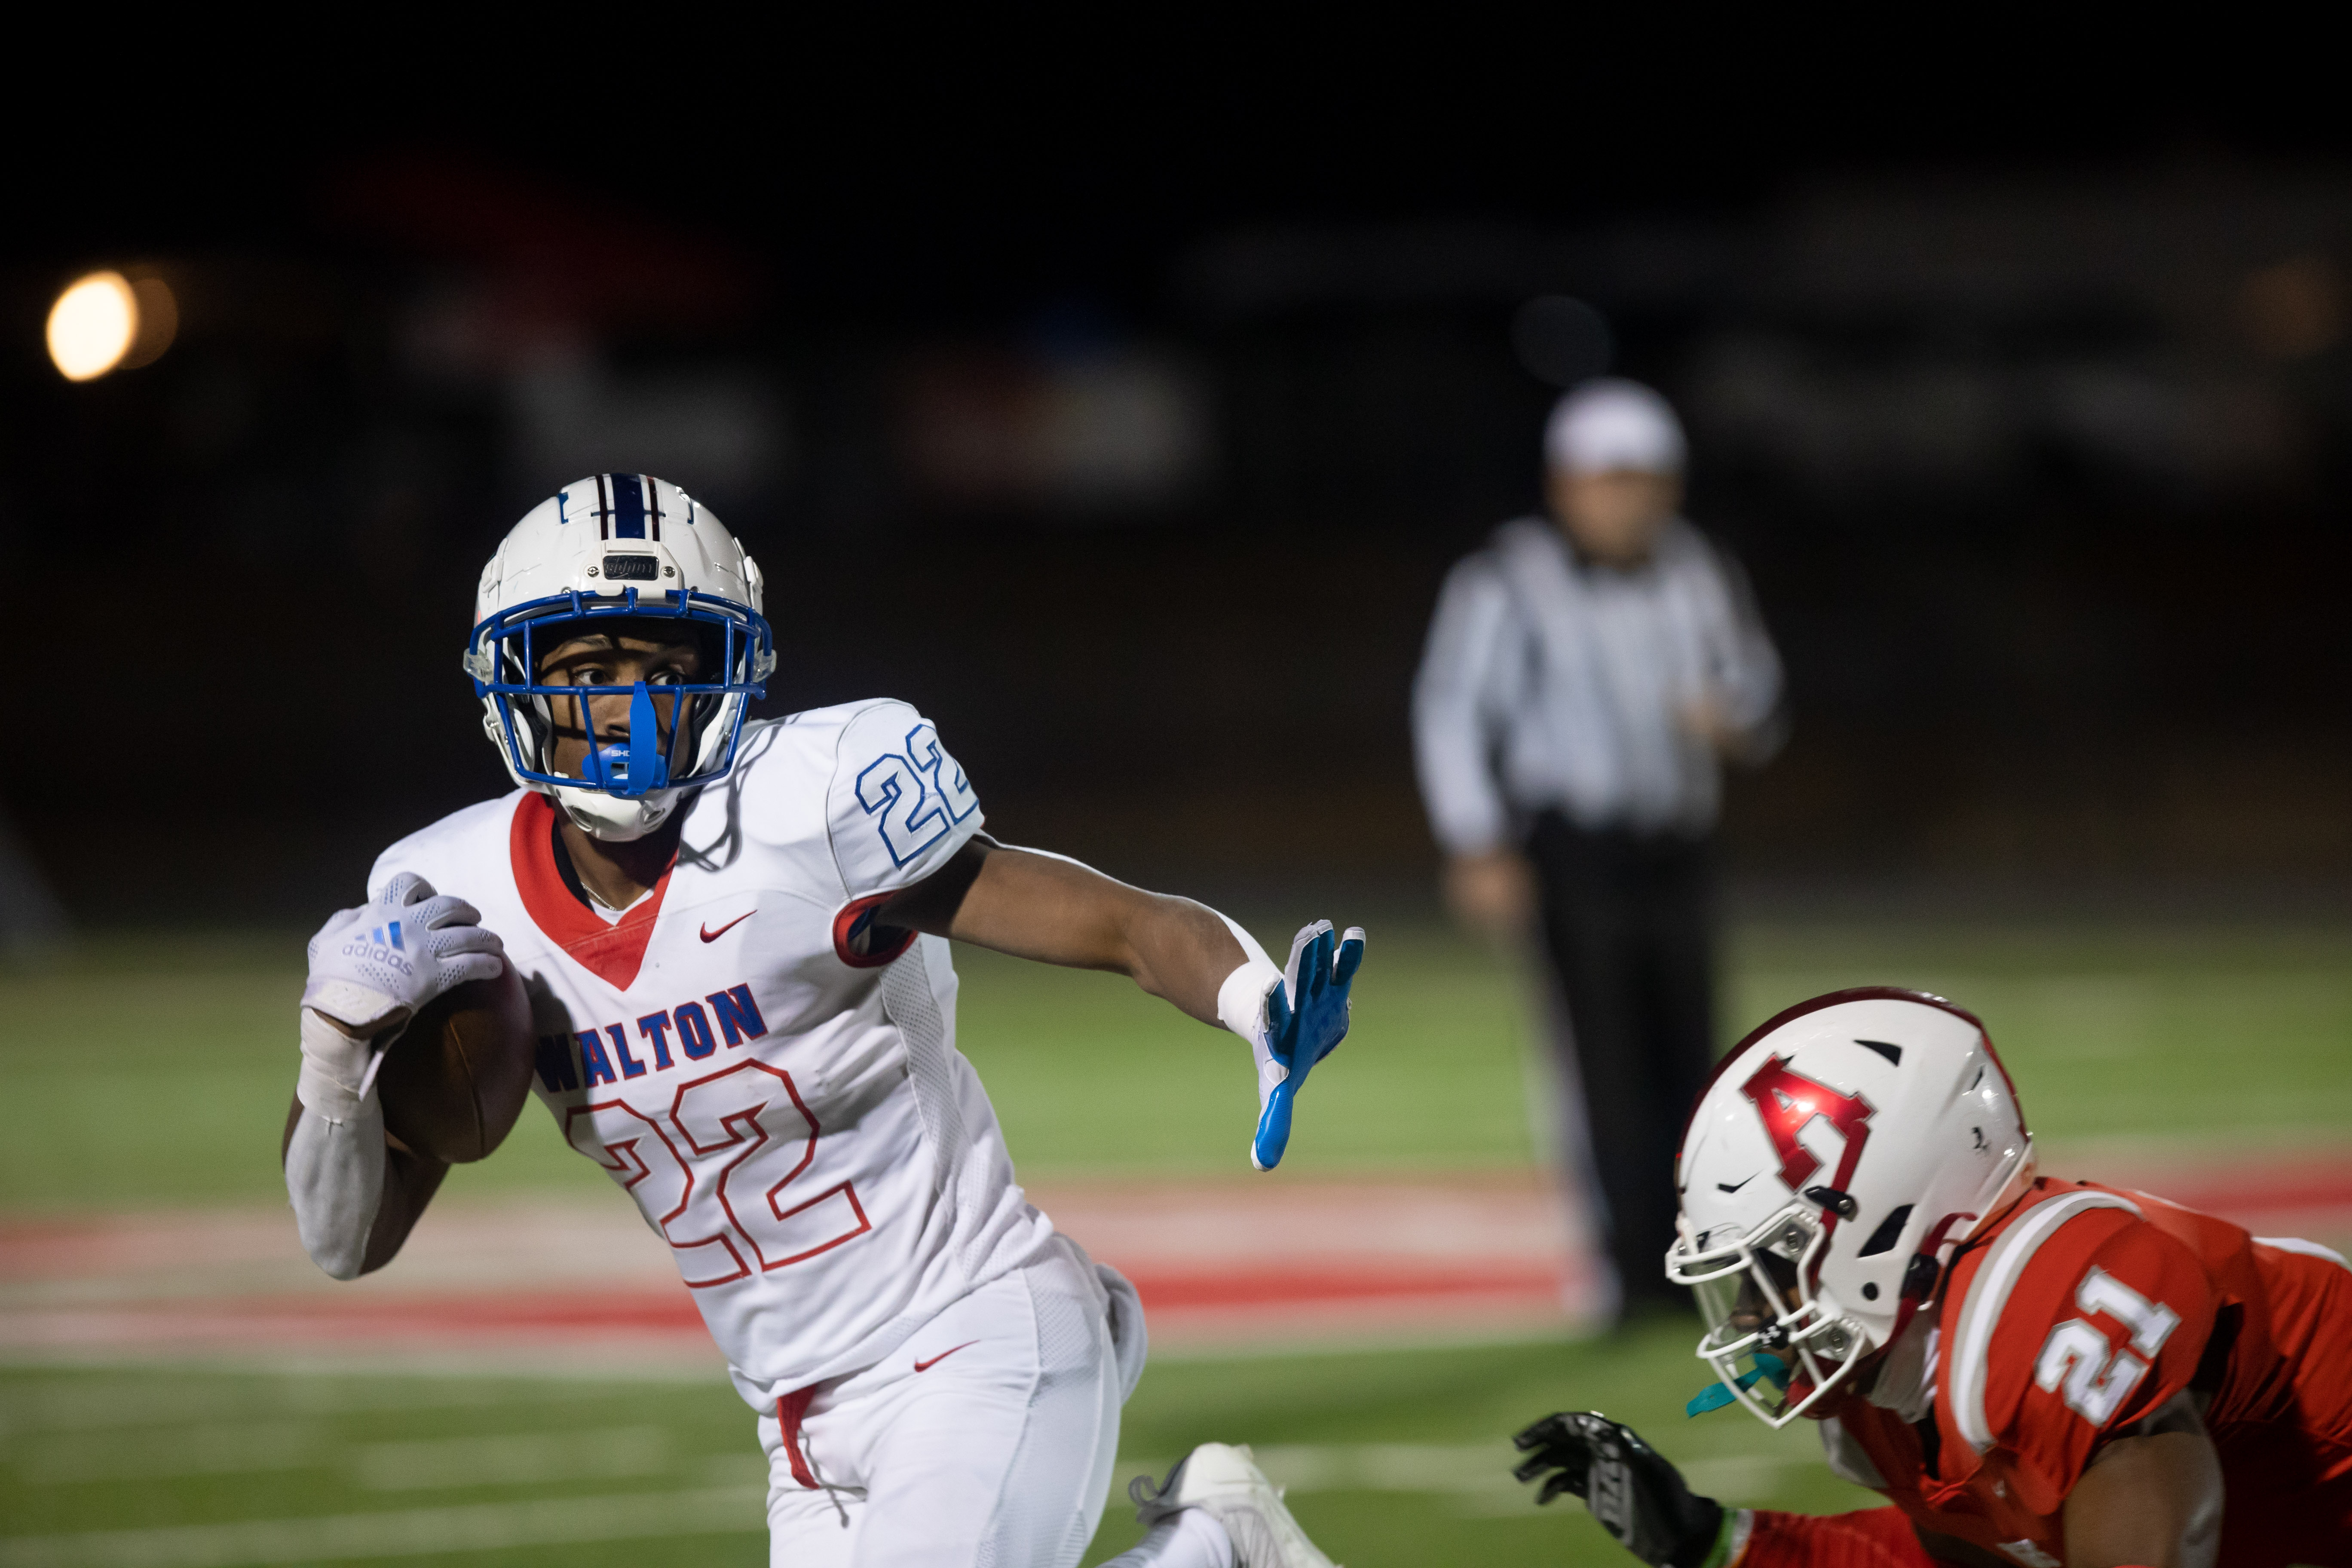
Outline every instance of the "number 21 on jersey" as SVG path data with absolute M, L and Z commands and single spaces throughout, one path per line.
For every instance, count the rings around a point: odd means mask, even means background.
M 2148 1299 L 2099 1268 L 2093 1267 L 2078 1285 L 2074 1302 L 2084 1317 L 2067 1320 L 2054 1326 L 2036 1360 L 2035 1383 L 2045 1391 L 2062 1392 L 2065 1404 L 2096 1427 L 2104 1427 L 2143 1379 L 2180 1319 L 2172 1309 Z M 2102 1313 L 2131 1329 L 2130 1347 L 2111 1350 L 2107 1334 L 2086 1319 Z

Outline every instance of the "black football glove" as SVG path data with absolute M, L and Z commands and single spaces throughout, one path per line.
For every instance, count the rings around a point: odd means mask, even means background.
M 1543 1505 L 1566 1491 L 1584 1500 L 1594 1518 L 1622 1544 L 1655 1568 L 1696 1568 L 1710 1554 L 1720 1532 L 1724 1510 L 1714 1500 L 1692 1494 L 1677 1470 L 1629 1428 L 1595 1412 L 1552 1414 L 1515 1435 L 1517 1448 L 1531 1456 L 1514 1470 L 1520 1482 L 1544 1481 L 1537 1500 Z

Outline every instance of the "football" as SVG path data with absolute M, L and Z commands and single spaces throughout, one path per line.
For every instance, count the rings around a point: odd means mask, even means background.
M 385 1128 L 402 1144 L 430 1158 L 449 1163 L 477 1162 L 490 1153 L 511 1130 L 529 1094 L 533 1046 L 530 1007 L 525 987 L 511 964 L 503 963 L 497 978 L 457 984 L 420 1012 L 389 1048 L 377 1079 Z

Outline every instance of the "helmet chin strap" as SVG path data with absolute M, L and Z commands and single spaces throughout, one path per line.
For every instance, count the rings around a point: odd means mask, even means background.
M 550 791 L 574 825 L 601 842 L 632 842 L 651 834 L 665 822 L 674 806 L 677 791 L 670 786 L 667 761 L 663 752 L 661 731 L 647 683 L 637 681 L 631 695 L 627 739 L 588 750 L 582 765 L 583 788 L 554 787 Z
M 583 831 L 602 842 L 623 843 L 638 840 L 659 829 L 673 811 L 679 791 L 665 790 L 630 800 L 596 791 L 556 787 L 550 791 L 569 819 Z

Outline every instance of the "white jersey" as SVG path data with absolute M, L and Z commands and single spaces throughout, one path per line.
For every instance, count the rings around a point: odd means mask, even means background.
M 545 795 L 520 792 L 458 812 L 388 849 L 371 873 L 370 892 L 409 870 L 475 904 L 529 985 L 539 1039 L 535 1089 L 572 1147 L 607 1169 L 666 1239 L 747 1401 L 767 1410 L 785 1393 L 876 1363 L 915 1328 L 976 1289 L 1034 1259 L 1054 1237 L 1051 1223 L 1025 1202 L 979 1077 L 954 1046 L 956 982 L 946 941 L 873 927 L 879 901 L 939 869 L 982 826 L 977 796 L 929 722 L 905 703 L 877 700 L 746 726 L 734 772 L 689 803 L 675 869 L 614 924 L 593 912 L 565 881 L 554 854 L 555 811 Z

